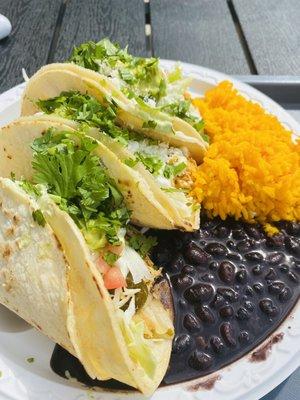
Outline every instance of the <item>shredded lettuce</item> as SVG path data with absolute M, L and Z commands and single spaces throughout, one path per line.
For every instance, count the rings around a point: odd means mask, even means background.
M 32 165 L 34 170 L 33 180 L 36 183 L 45 185 L 53 200 L 65 211 L 69 213 L 82 231 L 88 244 L 93 250 L 97 250 L 105 246 L 107 242 L 114 245 L 120 243 L 119 230 L 128 223 L 130 214 L 124 204 L 123 197 L 112 180 L 107 174 L 106 170 L 97 156 L 93 155 L 93 151 L 97 145 L 96 141 L 79 132 L 73 133 L 63 131 L 59 132 L 49 128 L 42 137 L 35 139 L 32 145 L 34 152 Z
M 144 336 L 145 329 L 144 322 L 140 321 L 136 323 L 132 318 L 128 322 L 124 317 L 122 326 L 123 336 L 128 347 L 129 353 L 132 359 L 136 362 L 141 365 L 145 372 L 150 378 L 154 377 L 156 366 L 157 363 L 151 348 Z

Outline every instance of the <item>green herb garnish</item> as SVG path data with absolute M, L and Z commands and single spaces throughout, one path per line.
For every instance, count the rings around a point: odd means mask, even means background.
M 41 210 L 38 209 L 32 212 L 32 216 L 35 222 L 36 222 L 43 227 L 45 226 L 46 222 L 46 221 L 43 214 Z
M 117 260 L 118 260 L 119 257 L 120 256 L 112 252 L 107 251 L 104 255 L 103 258 L 106 263 L 110 265 L 114 265 Z
M 59 132 L 49 128 L 41 138 L 35 139 L 32 146 L 34 153 L 32 165 L 34 170 L 34 182 L 46 185 L 48 192 L 61 209 L 69 213 L 82 231 L 88 244 L 92 249 L 97 250 L 105 246 L 107 242 L 115 245 L 120 243 L 118 235 L 119 229 L 127 224 L 130 214 L 124 204 L 122 195 L 117 188 L 113 180 L 108 175 L 98 156 L 93 155 L 93 151 L 97 146 L 97 142 L 81 133 Z
M 157 243 L 157 238 L 153 236 L 146 236 L 142 234 L 137 230 L 131 227 L 130 228 L 129 233 L 130 237 L 128 241 L 129 245 L 138 252 L 144 258 Z
M 35 361 L 34 357 L 30 357 L 25 360 L 29 363 L 33 363 Z
M 147 129 L 145 128 L 155 129 L 156 125 L 157 127 L 157 122 L 156 122 L 153 120 L 147 120 L 149 121 L 145 121 L 142 126 L 142 128 Z
M 186 168 L 186 164 L 182 162 L 176 165 L 172 165 L 168 164 L 166 165 L 163 173 L 165 178 L 169 179 L 178 175 Z
M 111 137 L 117 140 L 122 144 L 126 145 L 130 139 L 139 141 L 143 138 L 140 134 L 133 132 L 116 124 L 117 110 L 117 106 L 111 101 L 105 106 L 101 104 L 98 100 L 91 96 L 86 94 L 82 94 L 78 92 L 70 91 L 68 92 L 62 92 L 59 96 L 45 100 L 39 100 L 37 103 L 39 109 L 48 114 L 54 113 L 64 118 L 73 120 L 80 124 L 84 128 L 85 126 L 98 128 Z
M 135 154 L 138 160 L 142 162 L 145 167 L 150 173 L 154 175 L 158 175 L 160 171 L 164 164 L 162 160 L 155 156 L 151 156 L 147 154 L 142 154 L 144 153 L 137 152 Z

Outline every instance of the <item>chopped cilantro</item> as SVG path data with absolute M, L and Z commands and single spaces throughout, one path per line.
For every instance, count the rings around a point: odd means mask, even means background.
M 49 128 L 41 138 L 35 139 L 32 146 L 34 153 L 32 165 L 34 170 L 34 182 L 46 185 L 48 191 L 54 201 L 58 204 L 60 208 L 69 213 L 82 231 L 90 247 L 95 250 L 104 247 L 106 243 L 119 244 L 118 232 L 120 228 L 126 225 L 129 220 L 130 214 L 124 204 L 122 195 L 117 188 L 113 180 L 108 176 L 105 168 L 101 163 L 100 159 L 92 153 L 97 145 L 96 141 L 79 132 L 74 133 L 66 132 L 56 132 Z
M 111 78 L 116 70 L 123 83 L 124 88 L 128 87 L 139 97 L 143 99 L 148 98 L 153 99 L 157 101 L 166 94 L 166 79 L 159 67 L 158 58 L 144 58 L 138 57 L 128 54 L 127 48 L 121 49 L 119 45 L 111 43 L 108 39 L 104 39 L 96 43 L 91 41 L 74 48 L 69 61 L 84 67 L 99 72 Z
M 26 193 L 35 197 L 39 197 L 41 196 L 41 192 L 39 188 L 37 186 L 26 180 L 21 180 L 19 184 Z
M 145 167 L 150 173 L 154 175 L 158 175 L 160 171 L 164 164 L 162 160 L 155 156 L 151 156 L 147 154 L 143 154 L 143 153 L 138 152 L 135 154 L 138 160 L 142 162 Z
M 46 222 L 46 221 L 43 214 L 41 210 L 38 209 L 32 212 L 32 216 L 35 222 L 36 222 L 43 227 L 45 226 Z
M 155 129 L 155 128 L 157 125 L 157 123 L 153 120 L 147 120 L 149 121 L 145 121 L 142 126 L 142 128 L 146 128 Z
M 29 363 L 33 363 L 35 361 L 34 357 L 29 357 L 25 360 Z
M 119 257 L 120 256 L 112 252 L 108 251 L 104 254 L 103 258 L 106 263 L 110 265 L 116 264 L 114 263 L 117 261 Z
M 178 175 L 186 168 L 186 164 L 182 162 L 176 165 L 172 165 L 168 164 L 165 166 L 164 173 L 163 173 L 165 178 L 170 179 L 170 178 Z
M 134 249 L 144 258 L 157 243 L 157 238 L 153 236 L 148 236 L 148 237 L 142 234 L 136 230 L 134 230 L 132 235 L 129 239 L 128 242 L 130 246 Z
M 123 161 L 127 166 L 128 166 L 132 168 L 133 167 L 137 164 L 138 160 L 139 159 L 130 158 L 128 158 Z
M 37 103 L 38 107 L 44 112 L 48 114 L 54 113 L 62 117 L 73 120 L 80 124 L 84 128 L 85 126 L 98 128 L 111 137 L 116 139 L 122 144 L 126 145 L 130 139 L 137 140 L 141 140 L 141 135 L 140 135 L 125 128 L 117 126 L 116 121 L 117 111 L 117 107 L 112 100 L 105 106 L 100 103 L 97 99 L 87 94 L 83 94 L 73 91 L 62 92 L 59 96 L 45 100 L 39 100 Z

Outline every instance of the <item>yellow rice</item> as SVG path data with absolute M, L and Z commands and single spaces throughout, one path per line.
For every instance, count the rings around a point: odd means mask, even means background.
M 203 99 L 194 99 L 193 102 L 204 118 L 206 134 L 210 136 L 211 144 L 202 164 L 193 170 L 195 182 L 192 194 L 202 203 L 202 207 L 212 216 L 219 216 L 223 219 L 229 216 L 251 222 L 257 221 L 264 223 L 281 220 L 300 220 L 300 141 L 296 145 L 292 140 L 292 133 L 283 127 L 275 116 L 268 114 L 261 106 L 246 99 L 235 90 L 230 82 L 225 81 L 206 93 Z M 271 225 L 266 224 L 265 228 L 271 234 L 276 232 Z

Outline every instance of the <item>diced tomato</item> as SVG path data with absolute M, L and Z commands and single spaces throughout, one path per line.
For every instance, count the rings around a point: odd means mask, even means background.
M 110 267 L 110 269 L 105 273 L 104 278 L 104 284 L 107 289 L 115 289 L 123 287 L 127 286 L 126 285 L 126 281 L 119 268 L 117 267 Z
M 124 244 L 123 242 L 122 244 L 118 245 L 119 246 L 109 244 L 106 246 L 106 250 L 111 252 L 115 254 L 120 256 L 123 253 L 125 245 Z
M 109 264 L 108 265 L 100 255 L 97 260 L 97 265 L 101 272 L 104 274 L 111 268 Z

